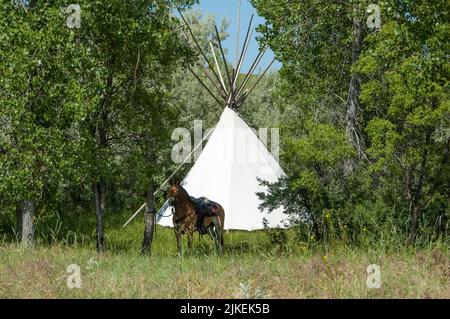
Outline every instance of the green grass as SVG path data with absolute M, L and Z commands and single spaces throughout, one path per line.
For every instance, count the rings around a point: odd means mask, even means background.
M 38 242 L 33 249 L 23 247 L 18 244 L 4 241 L 0 246 L 0 297 L 5 298 L 244 298 L 248 297 L 299 298 L 450 298 L 450 253 L 447 245 L 435 245 L 429 248 L 409 248 L 387 249 L 378 247 L 352 248 L 337 244 L 332 246 L 291 244 L 283 250 L 271 245 L 264 232 L 230 232 L 226 234 L 226 253 L 221 256 L 216 253 L 211 240 L 205 237 L 200 239 L 195 235 L 194 252 L 181 258 L 177 254 L 173 230 L 157 227 L 152 256 L 143 256 L 139 252 L 143 231 L 142 222 L 135 222 L 124 230 L 118 227 L 107 229 L 107 251 L 100 254 L 95 251 L 91 237 L 71 234 L 64 240 L 56 239 L 62 235 L 54 234 L 54 242 Z M 66 268 L 70 263 L 81 266 L 82 284 L 81 289 L 68 289 Z M 366 267 L 370 264 L 378 264 L 381 268 L 381 289 L 368 289 L 366 283 L 367 276 Z

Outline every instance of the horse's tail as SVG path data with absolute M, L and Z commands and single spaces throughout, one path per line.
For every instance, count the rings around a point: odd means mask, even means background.
M 223 207 L 219 204 L 217 205 L 219 206 L 218 213 L 218 218 L 220 225 L 220 244 L 223 248 L 224 244 L 224 229 L 225 217 L 225 213 Z
M 218 207 L 219 205 L 219 210 L 217 211 L 219 211 L 218 215 L 219 215 L 220 226 L 222 231 L 224 230 L 225 217 L 225 213 L 223 208 L 219 203 Z

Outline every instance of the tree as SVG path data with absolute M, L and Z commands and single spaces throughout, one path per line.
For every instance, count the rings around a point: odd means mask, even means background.
M 398 202 L 386 195 L 385 200 L 410 214 L 409 242 L 415 241 L 419 230 L 419 219 L 423 220 L 425 225 L 431 225 L 445 217 L 449 206 L 450 191 L 449 132 L 450 104 L 448 98 L 448 72 L 449 64 L 446 58 L 448 49 L 445 39 L 449 36 L 448 12 L 445 1 L 435 1 L 431 7 L 426 1 L 391 1 L 382 6 L 384 24 L 380 31 L 369 36 L 367 45 L 372 49 L 364 51 L 357 69 L 365 79 L 362 89 L 362 99 L 371 114 L 366 129 L 370 138 L 371 145 L 368 151 L 374 163 L 371 168 L 379 177 L 380 181 L 400 190 Z
M 277 182 L 272 184 L 266 182 L 262 183 L 270 188 L 268 194 L 260 193 L 259 195 L 263 200 L 262 208 L 267 208 L 271 211 L 281 206 L 285 207 L 286 211 L 291 217 L 292 221 L 298 221 L 312 225 L 312 229 L 315 239 L 322 240 L 327 232 L 326 222 L 331 218 L 330 214 L 338 215 L 347 208 L 348 200 L 347 195 L 348 183 L 344 177 L 344 165 L 347 160 L 354 157 L 354 151 L 348 143 L 344 133 L 329 125 L 323 124 L 316 124 L 310 121 L 304 126 L 307 133 L 305 137 L 288 139 L 283 156 L 284 161 L 290 163 L 288 175 Z M 335 219 L 340 216 L 333 216 Z
M 106 206 L 106 185 L 112 183 L 120 162 L 131 160 L 127 154 L 136 154 L 134 147 L 150 141 L 152 147 L 159 146 L 157 128 L 164 125 L 166 87 L 178 61 L 190 53 L 182 43 L 175 29 L 178 23 L 171 13 L 175 6 L 183 7 L 190 5 L 194 1 L 147 1 L 141 0 L 122 2 L 124 1 L 86 1 L 81 4 L 84 9 L 83 24 L 87 27 L 79 29 L 82 44 L 91 50 L 92 68 L 86 67 L 86 83 L 95 90 L 90 92 L 92 100 L 92 111 L 83 124 L 84 153 L 87 177 L 92 183 L 97 221 L 97 250 L 104 250 L 104 237 L 103 222 Z M 154 115 L 151 119 L 154 125 L 159 117 L 159 125 L 148 129 L 148 117 Z M 154 165 L 154 154 L 145 157 L 148 164 Z
M 292 199 L 283 203 L 293 209 L 304 206 L 305 189 L 299 189 L 293 181 L 311 174 L 306 154 L 312 147 L 298 148 L 298 144 L 313 146 L 312 158 L 317 160 L 313 168 L 323 173 L 323 164 L 335 159 L 316 184 L 314 179 L 303 185 L 313 200 L 307 211 L 312 214 L 317 211 L 330 212 L 339 217 L 338 224 L 350 221 L 353 232 L 363 223 L 370 224 L 374 233 L 383 228 L 383 223 L 394 223 L 395 227 L 402 229 L 408 224 L 409 239 L 412 243 L 418 234 L 421 219 L 423 233 L 430 236 L 445 229 L 449 207 L 448 197 L 448 102 L 447 75 L 448 65 L 445 58 L 446 44 L 444 40 L 448 35 L 448 16 L 444 2 L 438 1 L 432 5 L 424 1 L 388 1 L 381 4 L 382 25 L 380 30 L 368 30 L 363 22 L 368 15 L 362 14 L 369 3 L 364 1 L 325 1 L 315 0 L 296 2 L 263 1 L 253 0 L 254 4 L 267 21 L 260 29 L 263 33 L 262 40 L 268 43 L 283 63 L 278 103 L 281 111 L 284 167 L 288 174 L 286 180 L 271 186 L 271 193 L 265 197 L 268 207 L 281 204 L 283 197 Z M 346 152 L 337 152 L 343 145 L 339 142 L 342 131 L 346 132 L 349 142 L 357 152 L 355 157 Z M 346 205 L 342 205 L 343 193 L 332 190 L 337 184 L 348 196 Z M 338 130 L 331 135 L 330 125 Z M 341 159 L 335 158 L 331 154 L 341 154 Z
M 29 244 L 33 243 L 35 213 L 36 209 L 44 209 L 50 192 L 56 192 L 63 173 L 71 167 L 75 158 L 75 147 L 70 143 L 72 139 L 69 132 L 87 114 L 87 109 L 82 102 L 83 89 L 80 80 L 82 72 L 81 60 L 85 53 L 74 41 L 75 32 L 64 26 L 64 18 L 60 9 L 61 1 L 54 1 L 43 3 L 2 1 L 0 9 L 1 40 L 0 49 L 0 79 L 1 83 L 0 104 L 0 143 L 2 151 L 0 155 L 0 191 L 1 201 L 7 206 L 16 205 L 18 232 L 23 242 Z
M 275 203 L 281 204 L 281 196 L 292 199 L 285 203 L 293 215 L 310 216 L 307 220 L 312 223 L 316 239 L 322 237 L 325 229 L 321 226 L 324 216 L 334 213 L 336 218 L 343 215 L 345 194 L 354 179 L 353 174 L 363 162 L 359 160 L 364 150 L 363 124 L 359 102 L 359 74 L 352 71 L 352 65 L 358 61 L 366 31 L 362 22 L 365 14 L 365 1 L 333 1 L 311 0 L 294 2 L 288 1 L 263 1 L 256 0 L 252 2 L 267 22 L 258 28 L 262 33 L 261 41 L 269 45 L 283 65 L 280 74 L 280 82 L 275 97 L 276 104 L 280 109 L 282 164 L 289 177 L 273 186 L 272 193 L 262 197 L 266 199 L 269 209 Z M 347 136 L 348 143 L 357 151 L 352 153 L 341 136 Z
M 81 1 L 81 27 L 71 29 L 66 26 L 65 4 L 60 1 L 48 1 L 44 4 L 34 2 L 2 2 L 0 23 L 2 27 L 1 62 L 2 87 L 0 116 L 2 127 L 0 135 L 2 179 L 0 183 L 1 200 L 6 206 L 17 202 L 17 212 L 26 217 L 22 225 L 30 225 L 35 210 L 44 211 L 45 206 L 69 196 L 58 196 L 61 192 L 83 189 L 78 185 L 91 184 L 96 210 L 98 251 L 104 248 L 103 220 L 106 207 L 106 192 L 113 193 L 120 182 L 135 183 L 151 183 L 151 173 L 160 172 L 161 154 L 156 150 L 161 146 L 166 152 L 171 130 L 177 116 L 168 105 L 172 75 L 183 60 L 193 55 L 179 37 L 176 28 L 180 22 L 171 14 L 175 6 L 182 8 L 192 5 L 195 1 L 137 1 Z M 128 166 L 136 169 L 129 174 L 122 169 Z M 147 189 L 149 185 L 141 185 L 141 189 Z

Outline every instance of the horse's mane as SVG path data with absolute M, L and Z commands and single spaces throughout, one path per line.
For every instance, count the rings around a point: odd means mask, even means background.
M 179 184 L 177 184 L 178 187 L 180 191 L 186 199 L 190 201 L 190 196 L 186 190 Z

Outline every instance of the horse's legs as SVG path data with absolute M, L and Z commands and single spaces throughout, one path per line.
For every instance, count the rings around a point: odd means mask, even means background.
M 215 219 L 213 222 L 214 226 L 215 240 L 216 246 L 222 254 L 224 246 L 223 235 L 223 230 L 218 219 Z
M 193 234 L 194 233 L 190 232 L 187 234 L 188 240 L 188 246 L 189 254 L 192 250 L 193 242 Z
M 214 242 L 216 249 L 218 249 L 219 248 L 218 233 L 216 229 L 216 227 L 213 222 L 209 227 L 208 230 L 209 230 L 209 234 L 211 238 Z
M 213 241 L 216 241 L 217 234 L 215 230 L 215 228 L 213 224 L 210 224 L 208 227 L 208 231 L 210 236 Z
M 177 246 L 179 255 L 182 256 L 182 238 L 181 233 L 176 229 L 178 228 L 174 228 L 176 238 L 177 242 Z
M 220 253 L 223 253 L 224 249 L 223 228 L 222 230 L 219 226 L 217 233 L 219 248 Z

